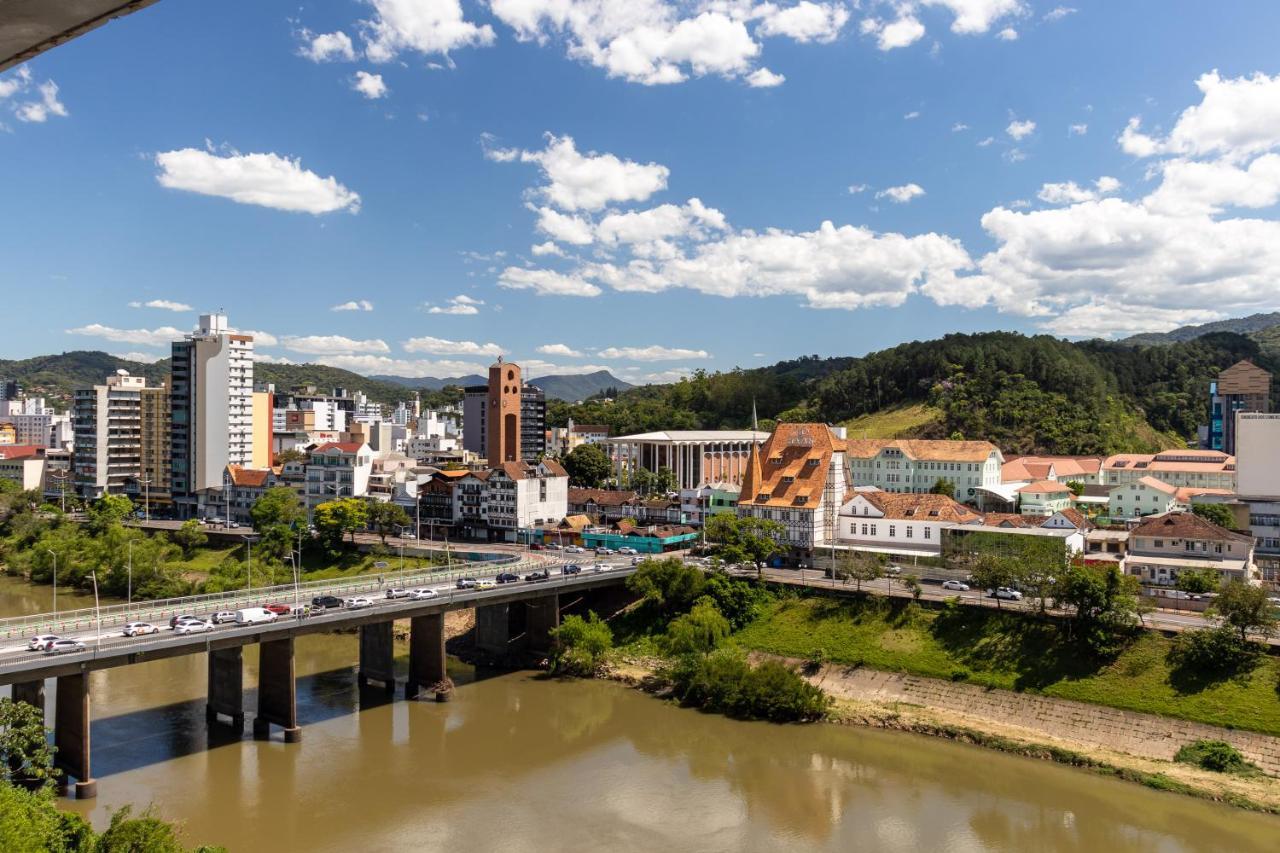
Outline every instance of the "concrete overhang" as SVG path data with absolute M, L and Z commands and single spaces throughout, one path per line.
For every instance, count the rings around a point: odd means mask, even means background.
M 73 39 L 114 19 L 130 14 L 155 3 L 158 0 L 0 0 L 0 72 L 25 62 L 50 49 Z

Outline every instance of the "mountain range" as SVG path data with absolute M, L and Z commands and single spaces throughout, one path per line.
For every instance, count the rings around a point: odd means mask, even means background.
M 1119 342 L 1123 344 L 1148 346 L 1193 340 L 1212 333 L 1229 332 L 1247 336 L 1259 341 L 1266 350 L 1268 345 L 1263 341 L 1274 341 L 1280 344 L 1280 312 L 1254 314 L 1247 317 L 1230 319 L 1203 324 L 1183 326 L 1164 333 L 1147 333 L 1135 335 L 1123 339 Z
M 526 380 L 530 384 L 542 389 L 548 398 L 572 402 L 589 398 L 607 392 L 617 393 L 637 387 L 618 378 L 605 369 L 585 374 L 570 374 L 548 375 Z M 450 385 L 459 386 L 484 385 L 488 378 L 477 374 L 446 378 L 425 377 L 421 378 L 411 378 L 388 375 L 374 375 L 368 378 L 378 381 L 401 385 L 408 388 L 438 391 Z

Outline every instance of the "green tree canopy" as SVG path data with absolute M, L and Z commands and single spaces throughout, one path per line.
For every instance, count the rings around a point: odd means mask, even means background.
M 407 513 L 400 505 L 390 502 L 370 501 L 367 509 L 368 523 L 380 536 L 384 545 L 389 534 L 397 530 L 411 525 L 411 520 Z
M 1228 627 L 1238 632 L 1241 640 L 1246 642 L 1250 633 L 1269 637 L 1275 633 L 1277 625 L 1276 608 L 1270 601 L 1265 587 L 1252 585 L 1239 580 L 1231 580 L 1222 587 L 1210 610 L 1220 621 L 1224 627 Z
M 698 600 L 690 611 L 671 621 L 662 644 L 668 655 L 705 654 L 717 648 L 729 635 L 731 628 L 729 621 L 723 616 L 709 597 L 703 597 Z
M 120 524 L 134 513 L 134 506 L 132 502 L 127 496 L 107 494 L 90 503 L 87 510 L 90 531 L 94 533 L 100 533 L 113 524 Z
M 586 618 L 576 615 L 566 616 L 560 625 L 552 631 L 555 647 L 551 663 L 552 671 L 559 674 L 586 676 L 594 675 L 612 648 L 613 638 L 611 629 L 593 612 L 589 612 Z
M 608 457 L 600 447 L 594 444 L 582 444 L 572 450 L 562 461 L 569 476 L 571 485 L 583 488 L 600 488 L 611 475 L 611 467 Z
M 182 549 L 184 555 L 189 557 L 194 550 L 207 544 L 208 538 L 199 521 L 195 519 L 188 519 L 179 528 L 172 533 L 172 541 Z
M 930 493 L 944 495 L 948 497 L 955 498 L 955 485 L 954 481 L 943 477 L 939 477 L 930 489 Z
M 1192 509 L 1193 513 L 1213 523 L 1230 530 L 1236 529 L 1236 524 L 1234 516 L 1228 507 L 1222 504 L 1200 503 L 1192 503 Z
M 259 535 L 259 552 L 265 557 L 283 562 L 292 551 L 296 530 L 306 523 L 306 510 L 297 494 L 290 486 L 275 486 L 268 489 L 254 504 L 249 512 L 255 532 Z
M 313 512 L 313 522 L 319 534 L 333 551 L 341 546 L 343 537 L 350 534 L 354 543 L 354 533 L 366 528 L 368 520 L 368 502 L 359 498 L 347 497 L 319 504 Z
M 0 699 L 0 778 L 5 785 L 17 782 L 31 782 L 42 785 L 46 784 L 54 778 L 53 751 L 48 743 L 43 714 L 35 707 L 25 702 L 17 702 L 7 697 Z
M 1219 588 L 1220 578 L 1216 570 L 1210 569 L 1185 569 L 1178 572 L 1175 587 L 1179 590 L 1191 594 L 1206 594 Z

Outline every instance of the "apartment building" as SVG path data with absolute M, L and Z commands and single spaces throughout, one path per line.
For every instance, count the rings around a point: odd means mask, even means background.
M 1139 578 L 1144 585 L 1159 586 L 1175 586 L 1180 571 L 1208 569 L 1216 572 L 1221 580 L 1258 581 L 1258 574 L 1254 561 L 1254 544 L 1251 536 L 1227 530 L 1193 513 L 1180 511 L 1147 517 L 1130 532 L 1126 555 L 1121 564 L 1125 572 Z
M 1216 381 L 1210 383 L 1210 421 L 1207 428 L 1202 428 L 1202 445 L 1207 449 L 1222 451 L 1234 455 L 1237 451 L 1236 418 L 1238 413 L 1269 413 L 1270 407 L 1271 373 L 1247 360 L 1243 360 L 1220 372 Z
M 818 423 L 796 424 L 781 423 L 758 450 L 752 442 L 746 473 L 742 480 L 737 512 L 738 516 L 768 519 L 781 523 L 785 531 L 779 541 L 789 549 L 789 557 L 806 558 L 817 548 L 834 542 L 837 537 L 839 512 L 849 490 L 845 440 L 834 433 L 827 425 Z
M 362 442 L 331 442 L 317 446 L 310 452 L 305 471 L 305 501 L 309 512 L 320 504 L 346 497 L 365 497 L 368 493 L 374 455 L 368 445 Z
M 1239 500 L 1248 508 L 1250 530 L 1256 542 L 1255 560 L 1264 580 L 1274 588 L 1280 588 L 1280 413 L 1242 413 L 1236 415 L 1236 434 L 1239 465 L 1238 488 Z
M 96 499 L 107 494 L 124 494 L 129 483 L 140 478 L 142 467 L 142 430 L 141 391 L 147 387 L 145 378 L 132 376 L 123 369 L 102 384 L 86 389 L 76 389 L 73 395 L 72 414 L 75 446 L 72 467 L 74 488 L 85 499 Z
M 1111 486 L 1133 483 L 1147 476 L 1152 476 L 1171 486 L 1218 488 L 1234 491 L 1236 487 L 1236 458 L 1218 450 L 1176 449 L 1153 454 L 1118 454 L 1108 457 L 1103 463 L 1102 482 Z
M 1001 471 L 1004 459 L 999 449 L 989 442 L 972 441 L 904 439 L 894 440 L 872 439 L 849 439 L 847 443 L 848 475 L 852 486 L 872 486 L 883 491 L 899 493 L 928 493 L 939 479 L 949 480 L 955 487 L 955 499 L 968 503 L 979 503 L 983 489 L 998 489 L 1002 482 Z
M 73 433 L 70 414 L 57 414 L 52 407 L 47 406 L 43 397 L 31 397 L 12 400 L 0 400 L 0 423 L 10 425 L 13 430 L 12 440 L 8 443 L 58 449 L 70 448 L 73 440 Z
M 171 453 L 172 449 L 171 424 L 172 401 L 167 386 L 142 388 L 140 392 L 141 434 L 141 464 L 138 478 L 128 484 L 128 495 L 149 514 L 155 509 L 168 507 L 171 503 Z
M 0 449 L 0 479 L 15 483 L 23 490 L 43 490 L 46 486 L 46 461 L 43 455 L 44 448 L 31 445 L 2 445 Z
M 1113 519 L 1135 518 L 1147 515 L 1161 515 L 1174 511 L 1177 507 L 1178 488 L 1152 476 L 1144 476 L 1133 482 L 1112 486 L 1108 494 L 1108 514 Z

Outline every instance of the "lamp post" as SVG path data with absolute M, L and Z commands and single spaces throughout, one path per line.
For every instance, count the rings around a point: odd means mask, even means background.
M 246 594 L 251 596 L 252 588 L 252 555 L 251 548 L 254 537 L 251 535 L 245 535 L 242 537 L 245 542 L 247 551 L 247 583 Z
M 127 581 L 127 593 L 126 614 L 131 608 L 132 572 L 132 547 L 135 541 L 131 538 L 128 542 Z
M 96 570 L 90 572 L 93 583 L 95 606 L 96 642 L 97 649 L 101 649 L 101 628 L 100 607 L 96 574 Z
M 152 481 L 150 477 L 144 477 L 141 481 L 144 487 L 144 520 L 149 522 L 149 486 Z
M 56 620 L 57 612 L 57 587 L 56 583 L 57 567 L 57 553 L 49 548 L 44 549 L 53 556 L 53 571 L 52 575 L 53 593 L 53 614 Z

